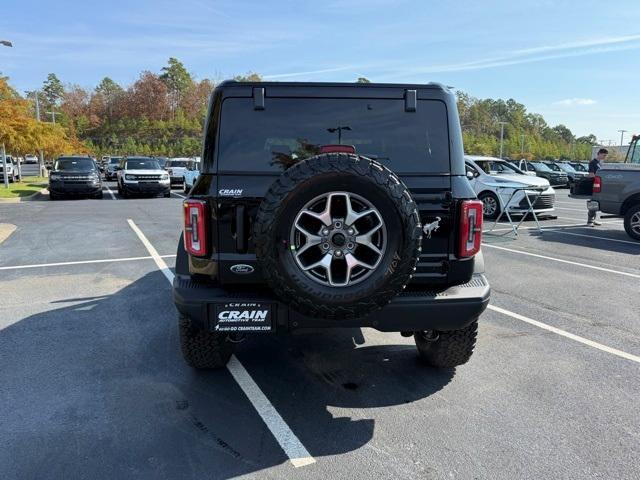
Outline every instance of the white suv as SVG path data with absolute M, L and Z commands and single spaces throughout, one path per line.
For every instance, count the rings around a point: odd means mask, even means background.
M 516 183 L 537 188 L 544 187 L 546 188 L 538 198 L 538 191 L 527 192 L 531 200 L 536 199 L 533 205 L 536 215 L 553 212 L 555 200 L 555 191 L 546 179 L 528 175 L 511 163 L 497 158 L 477 156 L 465 156 L 465 164 L 468 178 L 478 197 L 483 203 L 484 215 L 488 218 L 494 219 L 498 217 L 501 211 L 501 206 L 508 203 L 509 214 L 523 214 L 527 212 L 529 207 L 524 191 L 519 191 L 511 198 L 513 190 L 508 188 L 499 188 L 502 202 L 498 199 L 498 189 L 494 186 L 502 182 L 512 184 Z
M 149 157 L 126 157 L 121 160 L 116 172 L 117 178 L 118 193 L 125 198 L 132 194 L 145 194 L 156 195 L 163 194 L 164 197 L 170 197 L 170 181 L 168 173 L 161 168 L 157 160 Z

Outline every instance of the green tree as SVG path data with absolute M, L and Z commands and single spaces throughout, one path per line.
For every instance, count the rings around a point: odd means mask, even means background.
M 192 77 L 186 69 L 183 63 L 171 56 L 168 61 L 168 65 L 162 68 L 163 73 L 159 76 L 160 80 L 164 82 L 167 88 L 170 98 L 170 106 L 172 113 L 177 109 L 182 99 L 193 83 Z
M 95 92 L 102 96 L 103 104 L 109 119 L 113 119 L 113 111 L 115 103 L 119 97 L 123 94 L 124 90 L 114 81 L 108 77 L 104 77 L 98 86 L 96 87 Z
M 246 73 L 248 74 L 242 75 L 238 75 L 234 76 L 234 80 L 235 80 L 239 82 L 258 82 L 262 81 L 262 77 L 260 74 L 250 71 Z
M 54 73 L 49 73 L 46 81 L 44 81 L 42 90 L 48 106 L 53 107 L 57 106 L 60 101 L 64 95 L 64 88 L 62 83 Z
M 365 77 L 358 77 L 356 83 L 371 83 L 370 80 Z

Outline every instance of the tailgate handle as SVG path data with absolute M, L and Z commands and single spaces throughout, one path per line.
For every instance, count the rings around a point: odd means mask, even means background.
M 245 221 L 245 208 L 242 204 L 238 206 L 237 205 L 235 211 L 236 219 L 235 217 L 236 229 L 236 250 L 241 253 L 244 253 L 246 250 L 246 237 L 245 232 L 246 228 Z

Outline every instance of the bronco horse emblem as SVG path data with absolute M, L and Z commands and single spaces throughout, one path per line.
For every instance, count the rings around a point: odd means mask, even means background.
M 423 227 L 423 231 L 426 236 L 427 240 L 431 238 L 433 232 L 436 232 L 439 228 L 440 227 L 439 222 L 441 221 L 441 217 L 436 217 L 436 219 L 432 222 L 427 224 Z

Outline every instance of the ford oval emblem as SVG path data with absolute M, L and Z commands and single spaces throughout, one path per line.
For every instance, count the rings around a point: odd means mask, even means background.
M 237 264 L 232 266 L 231 265 L 230 269 L 233 273 L 242 275 L 249 274 L 253 273 L 255 269 L 254 268 L 253 266 L 245 264 Z

